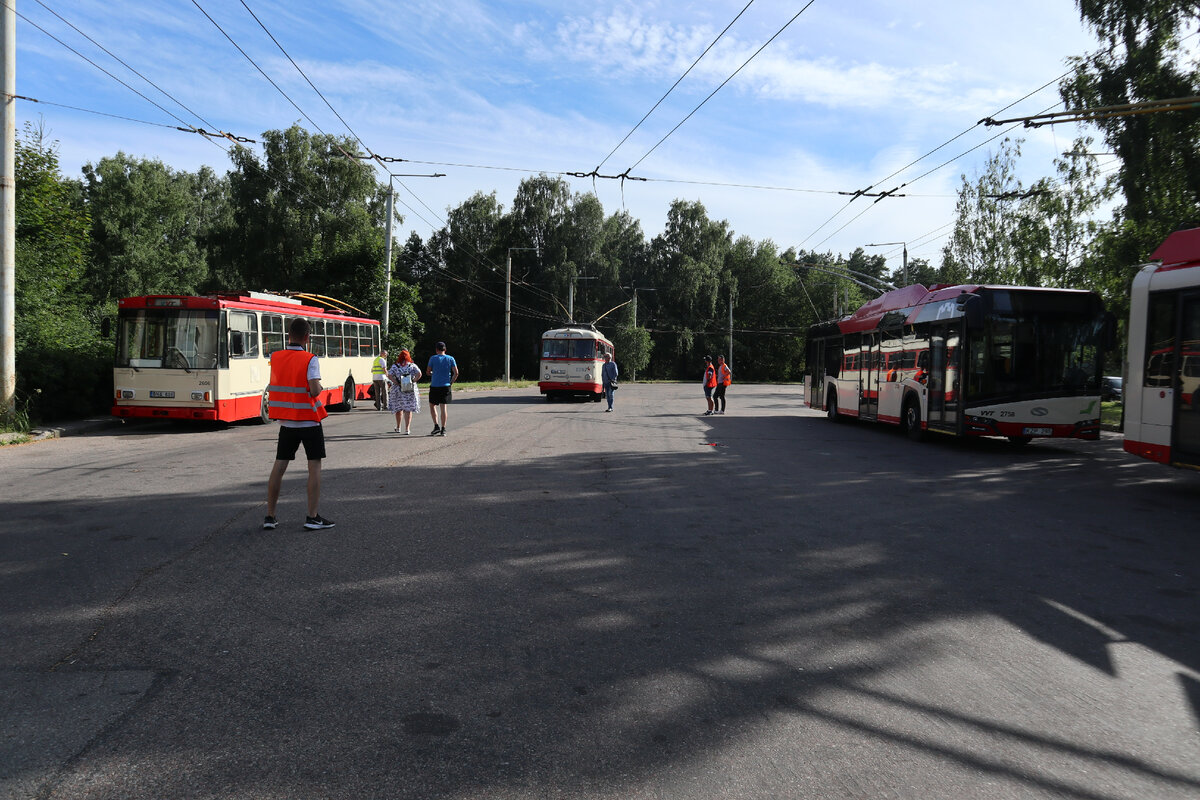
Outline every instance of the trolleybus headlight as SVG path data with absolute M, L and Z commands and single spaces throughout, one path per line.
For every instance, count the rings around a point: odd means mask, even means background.
M 199 391 L 191 391 L 191 399 L 194 401 L 207 401 L 211 398 L 209 392 Z
M 116 393 L 117 399 L 130 400 L 135 399 L 135 394 L 134 390 L 126 389 L 119 389 Z

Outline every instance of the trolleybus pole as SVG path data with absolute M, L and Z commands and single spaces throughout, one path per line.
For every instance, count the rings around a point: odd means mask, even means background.
M 511 382 L 510 368 L 511 338 L 511 296 L 512 272 L 511 253 L 515 250 L 533 250 L 537 248 L 523 247 L 507 247 L 506 272 L 505 315 L 504 337 L 505 341 L 504 376 L 505 383 Z

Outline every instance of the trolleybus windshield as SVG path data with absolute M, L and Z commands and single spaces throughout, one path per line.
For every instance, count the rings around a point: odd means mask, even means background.
M 116 359 L 117 366 L 139 368 L 195 368 L 210 369 L 218 366 L 219 354 L 219 313 L 215 310 L 185 310 L 184 309 L 122 311 L 120 315 Z

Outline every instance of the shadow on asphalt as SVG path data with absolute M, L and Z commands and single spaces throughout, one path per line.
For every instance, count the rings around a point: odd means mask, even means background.
M 1192 670 L 1200 670 L 1199 538 L 1194 527 L 1198 480 L 1133 460 L 1110 448 L 941 439 L 915 444 L 888 427 L 811 418 L 725 416 L 712 419 L 700 437 L 726 446 L 683 453 L 626 453 L 617 446 L 593 455 L 371 471 L 325 469 L 325 513 L 339 515 L 336 530 L 309 534 L 290 521 L 272 534 L 252 529 L 253 520 L 212 533 L 202 570 L 191 555 L 146 577 L 72 669 L 162 668 L 159 703 L 169 703 L 175 723 L 140 722 L 137 737 L 110 736 L 101 752 L 114 763 L 138 764 L 141 796 L 209 795 L 229 785 L 229 760 L 246 759 L 255 769 L 236 775 L 243 796 L 323 796 L 333 780 L 355 781 L 364 796 L 415 797 L 562 796 L 624 786 L 712 757 L 776 714 L 891 744 L 1037 792 L 1098 800 L 1109 795 L 1058 775 L 1104 770 L 1117 784 L 1200 792 L 1194 779 L 1017 724 L 870 687 L 876 676 L 936 657 L 945 643 L 923 637 L 938 621 L 998 617 L 1070 657 L 1112 675 L 1112 631 Z M 3 558 L 16 572 L 47 569 L 40 550 L 82 541 L 89 521 L 74 519 L 70 497 L 8 509 Z M 181 493 L 156 499 L 115 491 L 91 521 L 116 519 L 126 504 L 167 505 L 180 520 L 207 513 L 213 499 Z M 154 769 L 186 729 L 185 742 L 206 747 L 185 772 Z M 45 626 L 72 615 L 72 598 L 66 594 L 36 598 Z M 1007 748 L 1032 748 L 1050 765 L 1040 770 L 993 755 Z M 788 443 L 769 464 L 753 457 L 764 438 Z M 1056 478 L 1083 474 L 1080 494 L 1062 497 Z M 123 545 L 100 534 L 96 567 Z M 1145 511 L 1147 525 L 1129 525 L 1118 508 Z M 1097 504 L 1114 506 L 1111 521 L 1092 526 Z M 18 524 L 48 513 L 57 521 L 53 529 Z M 855 714 L 862 703 L 890 710 L 884 717 Z M 829 694 L 846 693 L 853 701 L 831 709 Z M 7 591 L 4 610 L 11 614 L 19 592 Z M 964 740 L 950 722 L 983 737 Z

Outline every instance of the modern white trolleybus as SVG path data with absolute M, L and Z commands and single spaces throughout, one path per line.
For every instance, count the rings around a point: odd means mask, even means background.
M 206 296 L 156 295 L 125 298 L 119 301 L 112 416 L 231 421 L 256 418 L 267 422 L 266 389 L 270 374 L 269 356 L 285 346 L 287 329 L 293 317 L 307 318 L 312 327 L 309 349 L 320 357 L 322 384 L 328 387 L 319 398 L 326 406 L 340 404 L 343 409 L 352 409 L 356 399 L 366 399 L 371 382 L 371 363 L 380 350 L 380 322 L 303 303 L 296 298 L 251 292 L 243 294 L 218 294 Z
M 539 373 L 539 391 L 550 401 L 571 396 L 588 396 L 598 403 L 603 397 L 601 374 L 604 353 L 614 356 L 614 346 L 598 332 L 593 325 L 572 323 L 564 327 L 547 331 L 542 334 Z
M 824 409 L 831 420 L 850 417 L 901 425 L 914 440 L 928 430 L 958 436 L 1001 436 L 1021 445 L 1039 437 L 1099 438 L 1100 425 L 1100 382 L 1104 349 L 1111 341 L 1113 326 L 1098 296 L 1088 291 L 973 285 L 932 287 L 912 285 L 883 294 L 844 318 L 815 325 L 810 329 L 807 349 L 806 404 Z
M 1173 232 L 1151 255 L 1153 262 L 1142 267 L 1132 281 L 1124 401 L 1125 450 L 1154 461 L 1181 467 L 1200 468 L 1200 227 Z

